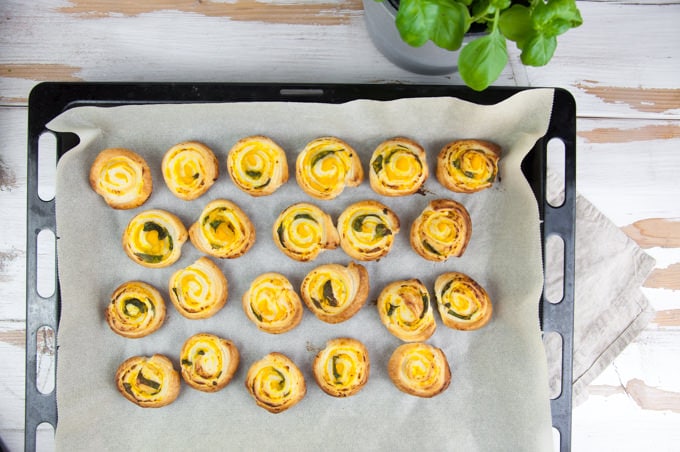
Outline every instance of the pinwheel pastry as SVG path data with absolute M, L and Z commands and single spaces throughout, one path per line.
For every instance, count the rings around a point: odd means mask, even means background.
M 247 373 L 245 384 L 248 391 L 254 399 L 257 405 L 273 413 L 279 413 L 288 409 L 299 402 L 306 395 L 306 385 L 303 374 L 291 359 L 279 352 L 272 352 L 260 360 L 252 364 Z
M 397 137 L 385 141 L 377 146 L 370 160 L 369 182 L 372 188 L 376 193 L 387 196 L 400 196 L 407 195 L 417 192 L 422 186 L 429 176 L 429 171 L 426 161 L 426 154 L 424 149 L 415 141 L 402 137 Z
M 166 211 L 158 209 L 153 209 L 140 213 L 131 219 L 124 232 L 122 238 L 123 247 L 127 255 L 134 261 L 143 266 L 154 268 L 167 267 L 177 261 L 181 254 L 181 249 L 188 236 L 186 228 L 178 217 Z
M 247 291 L 243 294 L 242 301 L 243 309 L 246 315 L 260 330 L 274 334 L 284 333 L 296 327 L 302 319 L 303 309 L 300 298 L 287 278 L 279 273 L 269 272 L 256 277 L 251 283 Z
M 298 156 L 296 162 L 296 177 L 298 184 L 306 193 L 315 198 L 323 200 L 330 200 L 341 194 L 346 186 L 354 187 L 359 185 L 363 179 L 363 169 L 358 154 L 349 144 L 335 137 L 322 137 L 308 143 Z
M 251 136 L 239 140 L 230 150 L 227 157 L 227 169 L 234 184 L 247 193 L 253 196 L 261 196 L 270 195 L 288 180 L 289 174 L 286 155 L 283 149 L 271 139 L 265 136 Z
M 220 258 L 236 258 L 246 253 L 255 242 L 256 234 L 255 228 L 248 217 L 237 205 L 230 201 L 222 199 L 217 199 L 207 204 L 200 215 L 198 220 L 189 228 L 189 237 L 194 246 L 201 251 L 212 256 Z
M 501 148 L 493 143 L 481 140 L 461 140 L 449 143 L 440 151 L 437 161 L 436 176 L 440 183 L 450 190 L 462 193 L 470 193 L 477 192 L 491 186 L 495 180 L 498 170 L 498 162 L 501 156 Z
M 174 307 L 185 317 L 191 319 L 201 319 L 210 317 L 220 310 L 225 305 L 228 295 L 228 281 L 220 269 L 213 261 L 206 257 L 200 257 L 192 264 L 185 268 L 177 270 L 169 279 L 169 294 Z
M 449 387 L 451 379 L 450 368 L 446 357 L 442 350 L 428 344 L 420 342 L 401 344 L 392 354 L 388 363 L 388 375 L 398 389 L 408 394 L 420 397 L 429 398 L 439 394 Z
M 119 366 L 115 377 L 116 385 L 120 393 L 127 399 L 141 407 L 150 408 L 162 407 L 173 402 L 179 394 L 180 388 L 180 379 L 179 372 L 175 370 L 171 361 L 164 355 L 156 354 L 150 357 L 142 356 L 135 356 L 128 359 Z
M 180 354 L 182 379 L 190 386 L 204 392 L 216 392 L 225 387 L 231 380 L 239 365 L 240 357 L 237 347 L 230 341 L 212 334 L 200 333 L 192 336 L 185 341 Z
M 166 152 L 162 161 L 162 173 L 168 189 L 177 197 L 184 200 L 193 200 L 204 194 L 213 184 L 219 176 L 219 162 L 211 149 L 202 143 L 191 141 L 177 144 Z
M 89 182 L 93 190 L 103 198 L 108 205 L 116 209 L 131 209 L 144 204 L 151 194 L 153 188 L 151 171 L 146 161 L 139 155 L 132 150 L 119 148 L 105 149 L 97 156 L 90 169 Z
M 272 232 L 274 243 L 286 255 L 298 261 L 309 261 L 314 259 L 324 250 L 337 248 L 339 240 L 338 235 L 330 216 L 314 205 L 306 203 L 297 203 L 290 206 L 280 213 L 273 226 Z
M 129 281 L 116 288 L 105 311 L 105 317 L 110 327 L 115 333 L 128 338 L 138 338 L 146 336 L 157 330 L 164 323 L 166 312 L 165 302 L 159 291 L 149 284 L 139 281 Z
M 313 364 L 313 373 L 318 386 L 326 393 L 335 397 L 347 397 L 356 394 L 366 383 L 369 377 L 370 363 L 367 349 L 360 341 L 349 338 L 336 338 L 328 341 L 325 348 L 316 355 Z
M 472 231 L 472 225 L 470 216 L 466 208 L 456 201 L 444 199 L 438 199 L 430 202 L 420 215 L 413 222 L 410 233 L 410 241 L 413 248 L 417 253 L 426 259 L 433 261 L 443 261 L 451 257 L 460 257 L 464 252 L 470 239 Z
M 443 323 L 448 327 L 460 330 L 475 330 L 487 324 L 491 317 L 493 308 L 489 295 L 482 286 L 465 274 L 457 272 L 449 272 L 441 275 L 435 280 L 434 290 L 438 307 Z
M 391 249 L 395 235 L 399 232 L 400 224 L 397 215 L 386 206 L 376 201 L 368 200 L 355 203 L 345 209 L 338 219 L 338 232 L 342 249 L 352 258 L 363 261 L 376 260 L 386 255 Z
M 325 264 L 317 267 L 308 273 L 303 280 L 301 286 L 301 296 L 305 303 L 312 313 L 321 320 L 328 323 L 340 323 L 354 316 L 366 302 L 369 290 L 369 278 L 367 270 L 364 266 L 350 262 L 347 267 L 337 264 Z
M 395 281 L 387 285 L 381 292 L 378 298 L 377 305 L 380 318 L 390 333 L 402 340 L 408 342 L 423 341 L 431 337 L 436 328 L 434 313 L 427 288 L 418 279 Z

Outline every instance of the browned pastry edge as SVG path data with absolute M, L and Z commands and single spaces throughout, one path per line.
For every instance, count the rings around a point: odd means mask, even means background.
M 101 151 L 95 159 L 90 169 L 89 178 L 89 183 L 92 189 L 103 198 L 107 205 L 115 209 L 123 210 L 132 209 L 140 206 L 146 202 L 153 190 L 152 174 L 148 165 L 144 158 L 135 152 L 131 150 L 123 148 L 111 148 Z M 142 190 L 137 197 L 133 200 L 121 203 L 117 202 L 105 192 L 101 191 L 98 185 L 101 169 L 109 159 L 120 155 L 124 156 L 142 166 Z

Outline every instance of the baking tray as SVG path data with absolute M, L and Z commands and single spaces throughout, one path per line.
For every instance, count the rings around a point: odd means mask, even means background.
M 42 326 L 57 332 L 60 314 L 60 293 L 55 261 L 54 294 L 46 299 L 38 294 L 37 267 L 37 237 L 41 230 L 50 230 L 56 235 L 55 200 L 43 201 L 38 194 L 39 138 L 47 131 L 46 124 L 65 110 L 81 106 L 114 106 L 135 104 L 276 101 L 342 103 L 358 99 L 391 100 L 402 98 L 450 96 L 479 104 L 495 104 L 527 88 L 509 87 L 493 87 L 479 93 L 462 86 L 431 85 L 357 84 L 257 84 L 235 83 L 96 83 L 46 82 L 37 85 L 31 92 L 28 106 L 27 205 L 26 343 L 25 450 L 32 451 L 36 449 L 36 429 L 42 422 L 57 427 L 56 389 L 45 395 L 36 386 L 37 368 L 37 333 Z M 557 333 L 562 339 L 561 373 L 559 394 L 551 401 L 552 424 L 559 433 L 559 451 L 571 451 L 572 373 L 575 263 L 574 259 L 576 140 L 576 108 L 574 99 L 567 90 L 555 89 L 552 114 L 546 135 L 538 140 L 523 162 L 522 169 L 530 184 L 538 202 L 544 255 L 548 237 L 555 235 L 562 239 L 564 247 L 562 300 L 553 304 L 541 296 L 539 312 L 542 331 Z M 564 198 L 560 206 L 553 206 L 546 200 L 548 144 L 553 139 L 561 141 L 564 147 Z M 57 160 L 78 142 L 77 135 L 56 133 L 56 154 Z M 55 347 L 55 363 L 59 356 Z

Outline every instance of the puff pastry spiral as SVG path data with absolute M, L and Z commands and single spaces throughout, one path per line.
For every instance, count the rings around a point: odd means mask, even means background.
M 272 352 L 250 366 L 246 376 L 245 386 L 255 401 L 257 405 L 272 413 L 280 413 L 290 408 L 299 402 L 306 395 L 306 385 L 303 374 L 291 359 L 279 352 Z
M 189 228 L 189 236 L 193 245 L 202 252 L 217 258 L 237 258 L 246 253 L 254 244 L 256 237 L 256 230 L 249 218 L 235 203 L 224 199 L 216 199 L 207 204 L 200 215 L 198 220 Z
M 260 330 L 274 334 L 284 333 L 296 327 L 302 319 L 303 313 L 302 303 L 289 280 L 281 274 L 273 272 L 269 272 L 258 276 L 251 283 L 247 291 L 243 294 L 242 301 L 243 309 L 246 315 Z
M 417 253 L 426 259 L 433 261 L 443 261 L 451 257 L 458 257 L 463 254 L 469 242 L 472 232 L 472 224 L 470 216 L 466 208 L 456 201 L 445 199 L 432 200 L 412 224 L 410 235 L 410 241 L 413 248 Z
M 227 169 L 234 184 L 247 193 L 253 196 L 263 196 L 270 195 L 288 180 L 289 173 L 286 155 L 283 149 L 271 139 L 265 136 L 250 136 L 240 140 L 230 149 L 227 159 Z
M 439 394 L 449 387 L 451 379 L 450 368 L 446 357 L 442 350 L 425 343 L 418 342 L 400 345 L 393 353 L 388 362 L 388 375 L 398 389 L 408 394 L 420 397 L 429 398 Z
M 179 218 L 170 212 L 158 209 L 153 209 L 140 213 L 131 219 L 124 231 L 122 241 L 125 252 L 132 260 L 143 266 L 154 268 L 167 267 L 177 261 L 181 254 L 181 249 L 187 238 L 187 230 Z
M 150 357 L 142 356 L 135 356 L 128 359 L 119 366 L 115 378 L 116 385 L 120 393 L 128 400 L 144 408 L 150 407 L 152 408 L 165 406 L 173 402 L 180 393 L 180 381 L 179 372 L 175 370 L 171 361 L 164 355 L 156 354 Z
M 397 215 L 385 205 L 372 200 L 358 202 L 347 207 L 338 218 L 338 231 L 340 238 L 340 244 L 343 250 L 352 258 L 363 261 L 377 260 L 390 252 L 395 236 L 399 231 L 400 225 Z
M 228 281 L 220 269 L 213 261 L 206 257 L 200 257 L 192 264 L 185 268 L 177 270 L 169 279 L 169 292 L 171 300 L 176 309 L 185 317 L 192 319 L 198 319 L 211 317 L 225 305 L 228 295 Z
M 199 142 L 189 141 L 177 144 L 167 151 L 162 161 L 162 173 L 168 189 L 177 197 L 184 200 L 193 200 L 199 197 L 209 190 L 219 176 L 219 165 L 216 156 L 209 147 Z
M 416 142 L 407 138 L 395 137 L 378 145 L 373 154 L 370 161 L 369 181 L 372 188 L 376 193 L 387 196 L 403 196 L 417 192 L 422 186 L 429 176 L 425 150 Z
M 204 392 L 215 392 L 225 387 L 231 380 L 239 364 L 240 358 L 239 351 L 232 341 L 207 333 L 200 333 L 192 336 L 185 341 L 180 354 L 182 379 L 190 386 Z
M 429 293 L 426 287 L 418 279 L 395 281 L 387 285 L 381 292 L 378 298 L 377 306 L 380 318 L 383 323 L 390 333 L 404 341 L 411 342 L 427 340 L 434 332 L 436 328 L 435 319 Z
M 493 308 L 490 298 L 486 290 L 468 275 L 458 272 L 449 272 L 441 275 L 436 279 L 434 289 L 439 312 L 443 322 L 448 327 L 460 330 L 474 330 L 482 327 L 491 319 Z
M 151 171 L 146 161 L 140 155 L 129 149 L 117 148 L 109 148 L 99 153 L 91 167 L 89 177 L 89 182 L 93 190 L 102 197 L 107 204 L 116 209 L 131 209 L 144 204 L 151 194 L 153 187 Z
M 325 348 L 316 355 L 313 364 L 313 371 L 316 382 L 325 393 L 335 397 L 347 397 L 356 394 L 367 382 L 370 370 L 370 362 L 367 349 L 360 341 L 350 338 L 336 338 L 328 341 Z
M 355 315 L 365 303 L 369 292 L 369 277 L 365 266 L 351 262 L 345 267 L 338 264 L 326 264 L 317 267 L 306 275 L 301 285 L 301 295 L 305 303 L 312 313 L 321 320 L 328 323 L 337 323 L 345 321 Z
M 325 250 L 337 248 L 339 240 L 337 232 L 333 224 L 331 217 L 316 206 L 308 203 L 298 203 L 290 206 L 280 213 L 273 226 L 272 232 L 274 243 L 285 254 L 296 261 L 309 261 L 315 259 L 319 253 Z
M 436 176 L 440 183 L 450 190 L 462 193 L 473 193 L 491 187 L 495 180 L 498 170 L 498 162 L 501 156 L 501 149 L 497 144 L 486 141 L 473 139 L 455 141 L 445 145 L 438 155 L 437 163 Z
M 105 317 L 110 327 L 115 333 L 128 338 L 138 338 L 146 336 L 154 332 L 163 324 L 166 314 L 165 302 L 159 291 L 147 283 L 139 281 L 130 281 L 120 285 L 113 293 L 105 311 Z

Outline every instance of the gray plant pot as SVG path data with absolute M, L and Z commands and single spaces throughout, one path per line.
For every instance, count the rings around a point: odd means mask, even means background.
M 396 8 L 389 0 L 378 1 L 374 0 L 363 0 L 365 22 L 370 36 L 377 49 L 389 60 L 396 65 L 411 72 L 428 75 L 441 75 L 450 74 L 457 71 L 458 51 L 449 51 L 436 46 L 430 41 L 420 47 L 412 47 L 402 40 L 395 24 Z

